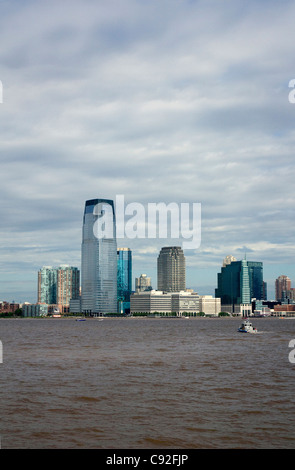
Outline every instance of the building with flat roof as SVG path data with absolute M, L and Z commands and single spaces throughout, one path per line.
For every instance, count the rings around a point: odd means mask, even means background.
M 185 259 L 183 251 L 181 247 L 177 246 L 172 246 L 170 247 L 163 247 L 160 252 L 157 261 L 157 275 L 158 287 L 158 291 L 177 292 L 185 290 L 186 286 L 186 274 Z
M 221 267 L 221 272 L 217 274 L 217 287 L 215 290 L 215 297 L 221 299 L 221 309 L 230 313 L 239 313 L 241 309 L 240 306 L 243 305 L 243 309 L 245 312 L 246 305 L 250 305 L 253 298 L 260 300 L 263 299 L 264 293 L 265 292 L 263 284 L 263 263 L 261 262 L 248 261 L 244 259 L 240 261 L 233 261 Z
M 275 290 L 276 300 L 278 301 L 282 301 L 286 296 L 286 292 L 291 290 L 291 280 L 289 277 L 285 275 L 280 275 L 275 281 Z
M 132 252 L 130 248 L 117 248 L 117 287 L 118 309 L 118 313 L 129 313 L 130 309 L 130 296 L 132 292 Z
M 132 294 L 131 297 L 130 310 L 131 314 L 140 313 L 155 314 L 153 313 L 168 314 L 166 315 L 173 314 L 179 316 L 197 316 L 198 312 L 202 312 L 209 316 L 217 316 L 221 310 L 220 309 L 221 304 L 219 299 L 214 298 L 211 296 L 199 296 L 197 293 L 185 291 L 175 292 L 170 292 L 151 290 L 152 291 L 139 292 Z
M 141 274 L 139 278 L 135 278 L 135 291 L 137 292 L 141 292 L 148 291 L 152 290 L 151 282 L 151 278 L 149 276 L 148 278 L 146 274 Z
M 57 305 L 61 313 L 65 313 L 69 311 L 70 301 L 72 299 L 76 299 L 79 297 L 80 279 L 80 270 L 76 267 L 65 265 L 58 266 L 60 267 L 45 266 L 40 269 L 38 273 L 38 297 L 37 304 Z

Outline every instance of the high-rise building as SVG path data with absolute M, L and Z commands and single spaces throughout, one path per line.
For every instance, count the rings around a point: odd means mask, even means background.
M 283 300 L 285 295 L 282 293 L 291 290 L 291 281 L 289 277 L 285 275 L 282 275 L 278 277 L 275 282 L 275 291 L 276 299 L 277 301 L 281 301 Z
M 152 290 L 151 282 L 151 278 L 149 276 L 148 278 L 146 274 L 141 274 L 139 278 L 135 278 L 135 291 L 137 292 L 141 292 L 148 291 Z
M 81 308 L 82 312 L 91 314 L 112 313 L 117 312 L 117 254 L 116 231 L 116 220 L 113 200 L 103 199 L 86 200 L 84 211 L 81 262 Z
M 128 313 L 130 310 L 130 296 L 132 292 L 132 251 L 128 248 L 118 248 L 117 253 L 117 286 L 118 308 L 118 313 Z
M 260 301 L 264 297 L 263 284 L 263 266 L 262 262 L 257 262 L 247 261 L 246 259 L 239 261 L 233 261 L 229 264 L 222 266 L 221 271 L 217 276 L 217 287 L 215 290 L 215 298 L 221 298 L 221 303 L 224 309 L 228 308 L 232 313 L 236 311 L 240 308 L 239 305 L 249 305 L 253 297 Z
M 80 276 L 80 272 L 77 267 L 73 267 L 66 265 L 61 265 L 57 270 L 57 296 L 56 302 L 61 312 L 63 312 L 70 307 L 70 300 L 76 300 L 79 298 Z
M 80 276 L 80 272 L 77 267 L 74 267 L 66 265 L 62 265 L 58 267 L 45 266 L 38 271 L 38 304 L 56 305 L 62 313 L 66 312 L 69 307 L 71 299 L 78 299 L 79 295 Z
M 157 260 L 157 270 L 158 290 L 161 291 L 173 292 L 177 292 L 185 290 L 186 278 L 185 259 L 183 251 L 181 247 L 175 246 L 170 247 L 163 247 L 161 250 Z
M 43 266 L 38 272 L 38 303 L 49 304 L 47 305 L 56 304 L 57 298 L 57 269 L 51 266 Z

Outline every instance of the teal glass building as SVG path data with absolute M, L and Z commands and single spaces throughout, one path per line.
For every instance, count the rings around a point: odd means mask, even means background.
M 51 305 L 57 303 L 57 269 L 51 266 L 43 266 L 38 272 L 38 303 L 47 304 Z
M 264 294 L 263 285 L 263 263 L 244 260 L 238 261 L 233 261 L 229 264 L 221 268 L 221 272 L 217 276 L 217 287 L 215 290 L 215 297 L 221 298 L 221 305 L 230 305 L 234 308 L 235 305 L 250 304 L 252 299 L 255 298 L 259 300 L 263 299 Z
M 81 309 L 83 313 L 93 315 L 117 312 L 117 254 L 116 231 L 116 222 L 114 204 L 112 200 L 104 199 L 94 199 L 86 201 L 84 210 L 82 243 L 81 256 Z
M 132 292 L 132 251 L 128 248 L 118 248 L 117 253 L 117 286 L 118 308 L 118 313 L 129 313 L 130 309 L 130 296 Z

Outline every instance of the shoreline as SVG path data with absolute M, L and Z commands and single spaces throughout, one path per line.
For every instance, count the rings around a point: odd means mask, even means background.
M 194 317 L 168 316 L 113 316 L 89 317 L 77 316 L 47 317 L 39 317 L 0 317 L 0 321 L 3 320 L 50 320 L 73 321 L 84 319 L 88 321 L 117 320 L 117 319 L 124 320 L 166 320 L 179 320 L 177 321 L 186 320 L 214 320 L 218 319 L 225 320 L 241 320 L 244 318 L 248 318 L 255 321 L 258 320 L 267 320 L 271 319 L 286 320 L 288 319 L 295 320 L 295 316 L 275 316 L 257 317 L 253 316 L 249 317 L 235 316 L 198 316 Z

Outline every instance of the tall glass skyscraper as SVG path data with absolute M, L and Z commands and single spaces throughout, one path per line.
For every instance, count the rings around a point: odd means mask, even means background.
M 51 305 L 52 304 L 56 304 L 57 300 L 57 269 L 51 266 L 43 266 L 38 272 L 38 303 L 42 303 Z
M 221 298 L 221 305 L 231 305 L 234 312 L 235 305 L 246 304 L 250 304 L 253 297 L 259 300 L 263 299 L 263 262 L 246 261 L 245 259 L 240 261 L 235 261 L 223 266 L 217 276 L 217 287 L 215 290 L 215 297 Z
M 110 313 L 117 313 L 117 254 L 116 231 L 116 222 L 114 204 L 112 200 L 104 199 L 93 199 L 86 201 L 83 220 L 83 231 L 81 261 L 81 308 L 82 312 L 91 314 Z
M 127 313 L 130 308 L 130 296 L 132 292 L 132 251 L 128 248 L 118 248 L 117 253 L 118 270 L 117 273 L 117 285 L 118 307 L 118 313 Z

